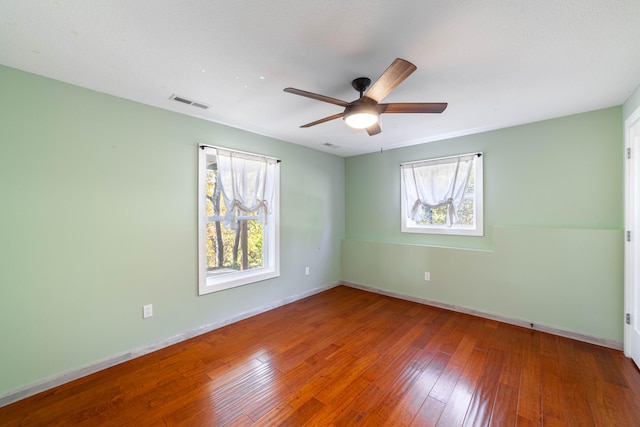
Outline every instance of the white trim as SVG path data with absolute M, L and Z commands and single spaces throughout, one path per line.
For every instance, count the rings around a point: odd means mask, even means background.
M 468 156 L 476 156 L 481 157 L 483 154 L 483 152 L 474 152 L 472 153 L 468 153 L 464 154 L 447 156 L 443 157 L 433 158 L 421 160 L 404 162 L 400 163 L 400 166 L 412 165 L 416 164 L 425 163 L 431 163 L 431 162 L 435 163 L 442 160 L 455 159 Z
M 302 293 L 291 296 L 223 320 L 186 331 L 174 336 L 122 353 L 116 354 L 107 358 L 67 372 L 53 376 L 0 396 L 0 407 L 2 407 L 58 386 L 147 354 L 189 339 L 212 331 L 245 319 L 274 309 L 325 291 L 342 284 L 340 281 L 332 284 L 321 286 Z
M 622 320 L 624 331 L 624 355 L 631 358 L 631 336 L 632 330 L 631 325 L 627 325 L 624 318 L 624 314 L 633 312 L 633 308 L 635 269 L 634 263 L 636 247 L 636 242 L 638 230 L 634 228 L 634 214 L 633 204 L 640 202 L 633 197 L 635 189 L 633 184 L 637 181 L 636 174 L 640 172 L 631 167 L 630 162 L 626 157 L 627 150 L 631 150 L 631 127 L 636 121 L 640 120 L 640 106 L 625 120 L 625 126 L 624 128 L 625 136 L 624 157 L 625 197 L 624 201 L 625 205 L 624 211 L 625 217 L 624 223 L 625 231 L 632 231 L 634 235 L 631 243 L 625 240 L 624 261 L 624 311 Z M 636 156 L 640 154 L 632 152 L 632 156 Z
M 270 157 L 230 149 L 204 145 L 200 145 L 200 151 L 198 155 L 198 295 L 203 296 L 215 292 L 279 277 L 280 273 L 280 194 L 280 160 Z M 207 160 L 209 155 L 217 155 L 217 150 L 224 150 L 230 152 L 245 154 L 253 158 L 262 157 L 276 162 L 274 179 L 275 189 L 273 197 L 273 210 L 269 215 L 269 220 L 264 226 L 264 238 L 263 245 L 266 254 L 262 268 L 254 268 L 249 270 L 209 277 L 207 276 L 206 241 L 207 218 L 206 213 L 206 199 L 205 195 L 207 171 Z
M 405 162 L 400 164 L 400 181 L 401 189 L 400 193 L 401 227 L 401 232 L 406 233 L 453 235 L 480 237 L 484 237 L 484 206 L 483 202 L 484 198 L 484 174 L 483 170 L 484 156 L 483 152 L 470 153 L 415 161 Z M 475 184 L 474 199 L 474 218 L 475 224 L 472 226 L 467 226 L 456 224 L 449 227 L 445 225 L 417 225 L 412 219 L 408 218 L 409 214 L 407 210 L 404 176 L 401 168 L 406 165 L 434 162 L 435 163 L 441 160 L 453 159 L 466 157 L 471 156 L 477 157 L 474 163 L 475 172 L 474 177 Z
M 277 162 L 281 162 L 281 160 L 277 158 L 261 154 L 243 151 L 225 147 L 209 145 L 205 144 L 199 144 L 200 149 L 208 148 L 212 148 L 218 150 L 223 150 L 238 153 L 245 155 L 251 156 L 252 158 L 259 157 L 272 160 Z
M 623 346 L 621 342 L 587 335 L 540 324 L 528 322 L 523 320 L 480 311 L 465 307 L 443 303 L 423 298 L 406 295 L 399 293 L 387 291 L 364 285 L 344 281 L 340 284 L 358 289 L 422 304 L 441 308 L 492 320 L 525 328 L 532 329 L 575 340 L 593 344 L 618 350 L 622 350 Z

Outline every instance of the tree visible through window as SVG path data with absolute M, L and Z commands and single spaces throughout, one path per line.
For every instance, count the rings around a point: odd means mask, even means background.
M 226 214 L 226 207 L 223 200 L 217 177 L 217 163 L 213 163 L 207 168 L 206 196 L 207 226 L 206 230 L 207 250 L 207 272 L 212 273 L 225 273 L 231 271 L 242 271 L 263 266 L 263 225 L 258 222 L 258 217 L 257 213 L 242 215 L 236 213 L 237 225 L 235 229 L 224 226 L 224 218 Z
M 200 154 L 200 287 L 200 294 L 207 293 L 278 276 L 278 162 L 274 159 L 229 150 L 203 147 Z

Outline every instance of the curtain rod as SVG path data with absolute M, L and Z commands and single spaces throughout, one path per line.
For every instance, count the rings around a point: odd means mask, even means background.
M 199 149 L 210 148 L 219 149 L 237 152 L 239 153 L 248 155 L 253 156 L 262 157 L 276 161 L 278 163 L 282 162 L 281 161 L 280 159 L 274 157 L 248 152 L 238 150 L 229 148 L 210 145 L 204 144 L 199 144 Z
M 484 154 L 481 152 L 477 152 L 473 153 L 469 153 L 457 155 L 448 156 L 444 157 L 432 158 L 414 161 L 412 161 L 400 163 L 400 166 L 409 165 L 411 164 L 427 162 L 432 161 L 443 160 L 453 158 L 457 158 L 471 155 L 479 157 L 480 157 Z

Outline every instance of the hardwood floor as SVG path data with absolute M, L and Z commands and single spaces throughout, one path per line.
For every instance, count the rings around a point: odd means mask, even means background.
M 341 286 L 186 341 L 64 385 L 0 409 L 1 426 L 68 425 L 91 426 L 107 425 L 124 426 L 341 426 L 364 425 L 413 426 L 530 426 L 640 426 L 640 371 L 621 352 L 510 325 Z

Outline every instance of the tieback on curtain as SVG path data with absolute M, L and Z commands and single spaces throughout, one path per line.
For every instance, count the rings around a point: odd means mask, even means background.
M 456 207 L 454 203 L 454 199 L 450 197 L 443 203 L 432 205 L 425 203 L 418 199 L 414 203 L 410 212 L 411 218 L 417 221 L 421 221 L 423 217 L 421 210 L 421 207 L 424 206 L 431 208 L 446 207 L 446 225 L 449 226 L 457 221 L 457 211 Z
M 258 213 L 258 221 L 262 224 L 267 224 L 270 211 L 269 204 L 266 200 L 259 200 L 253 208 L 245 206 L 238 200 L 233 200 L 230 209 L 228 206 L 224 219 L 224 225 L 229 228 L 234 230 L 237 229 L 237 211 L 248 214 L 256 212 Z

